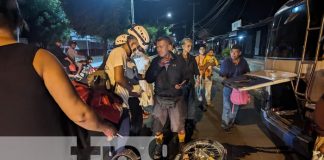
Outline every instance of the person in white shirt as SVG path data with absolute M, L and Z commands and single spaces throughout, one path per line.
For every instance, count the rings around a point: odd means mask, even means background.
M 134 83 L 138 82 L 139 78 L 135 63 L 131 60 L 130 56 L 140 48 L 146 49 L 148 47 L 146 45 L 149 41 L 148 32 L 141 26 L 135 26 L 128 30 L 130 35 L 125 34 L 120 36 L 116 38 L 115 44 L 120 46 L 112 50 L 106 62 L 105 71 L 108 75 L 112 86 L 116 86 L 114 88 L 115 93 L 120 96 L 123 100 L 123 105 L 124 109 L 128 114 L 130 111 L 130 135 L 135 136 L 139 135 L 143 124 L 143 111 L 139 104 L 139 97 L 142 91 L 139 86 L 135 87 Z M 124 119 L 122 123 L 128 123 Z M 124 135 L 128 135 L 126 130 Z

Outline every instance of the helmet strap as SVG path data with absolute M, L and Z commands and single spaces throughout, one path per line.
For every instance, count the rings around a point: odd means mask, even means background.
M 129 41 L 128 39 L 127 41 L 127 45 L 130 52 L 130 56 L 133 52 L 130 46 Z

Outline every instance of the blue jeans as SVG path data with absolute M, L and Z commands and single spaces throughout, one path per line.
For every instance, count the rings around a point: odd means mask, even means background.
M 231 102 L 230 97 L 232 90 L 231 88 L 224 86 L 223 91 L 223 104 L 222 121 L 222 126 L 223 128 L 232 127 L 232 126 L 234 123 L 239 107 L 238 105 L 234 105 L 234 109 L 233 107 L 233 104 Z

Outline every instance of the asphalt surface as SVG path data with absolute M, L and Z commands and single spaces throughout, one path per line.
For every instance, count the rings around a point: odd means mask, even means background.
M 210 139 L 215 140 L 223 144 L 227 151 L 228 152 L 227 159 L 232 160 L 236 159 L 253 160 L 273 160 L 296 159 L 304 159 L 291 151 L 286 147 L 280 143 L 275 136 L 268 131 L 263 125 L 260 118 L 260 115 L 255 106 L 259 103 L 256 103 L 257 99 L 260 99 L 257 94 L 253 94 L 252 102 L 248 105 L 241 108 L 238 113 L 235 126 L 230 133 L 224 131 L 221 127 L 221 117 L 223 100 L 222 94 L 222 90 L 223 86 L 221 85 L 219 77 L 216 75 L 212 78 L 214 78 L 212 91 L 212 101 L 213 106 L 207 108 L 207 112 L 205 112 L 203 118 L 197 125 L 197 129 L 194 135 L 194 138 L 199 139 Z

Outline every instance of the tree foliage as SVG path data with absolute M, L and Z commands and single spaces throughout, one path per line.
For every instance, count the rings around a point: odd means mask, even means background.
M 27 36 L 28 40 L 33 43 L 39 43 L 46 47 L 47 44 L 54 41 L 58 39 L 62 39 L 68 35 L 68 20 L 66 19 L 64 11 L 62 9 L 60 0 L 20 0 L 19 2 L 21 10 L 28 27 L 28 31 L 24 32 L 25 36 Z
M 165 26 L 161 26 L 153 25 L 145 24 L 144 26 L 147 30 L 150 36 L 153 41 L 157 39 L 158 37 L 163 36 L 168 36 L 172 35 L 171 29 L 173 26 L 174 25 Z
M 225 48 L 222 52 L 222 56 L 225 57 L 229 57 L 230 55 L 230 48 Z
M 71 24 L 72 28 L 76 30 L 78 34 L 85 35 L 99 36 L 105 40 L 109 38 L 114 38 L 126 30 L 130 23 L 129 21 L 130 17 L 130 5 L 129 1 L 125 0 L 66 0 L 62 0 L 64 10 Z

